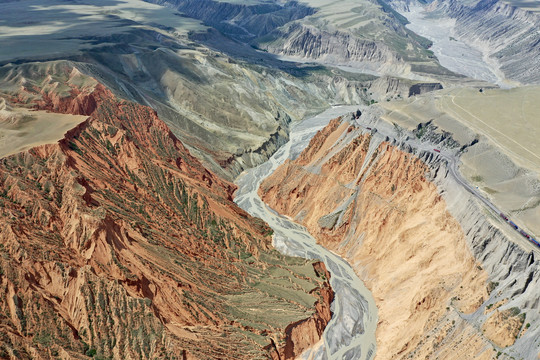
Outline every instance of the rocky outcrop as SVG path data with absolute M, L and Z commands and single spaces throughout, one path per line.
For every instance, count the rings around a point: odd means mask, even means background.
M 443 86 L 439 83 L 418 83 L 413 85 L 409 88 L 409 92 L 408 96 L 410 97 L 416 95 L 420 95 L 425 93 L 443 89 Z
M 252 218 L 232 202 L 234 185 L 217 177 L 192 156 L 151 108 L 115 98 L 111 92 L 90 78 L 84 82 L 93 86 L 81 88 L 72 83 L 62 83 L 62 94 L 35 87 L 2 89 L 8 102 L 55 111 L 84 113 L 93 108 L 89 118 L 67 133 L 60 143 L 40 146 L 0 160 L 0 218 L 4 225 L 0 230 L 0 286 L 1 330 L 0 355 L 5 359 L 102 357 L 145 359 L 163 358 L 214 359 L 252 359 L 272 356 L 268 346 L 275 342 L 281 359 L 287 358 L 285 348 L 297 349 L 311 344 L 303 340 L 300 344 L 291 324 L 304 324 L 303 330 L 318 333 L 326 325 L 332 292 L 319 264 L 282 256 L 271 249 L 270 229 L 262 221 Z M 270 310 L 276 308 L 284 311 L 277 315 Z
M 309 146 L 297 159 L 284 164 L 261 185 L 260 195 L 272 208 L 303 223 L 321 243 L 345 257 L 355 268 L 372 292 L 379 309 L 379 322 L 377 330 L 377 358 L 435 358 L 454 359 L 473 358 L 490 359 L 501 350 L 501 356 L 533 358 L 538 354 L 531 331 L 521 332 L 528 321 L 537 332 L 538 294 L 534 294 L 529 285 L 538 281 L 538 260 L 504 237 L 471 197 L 454 182 L 445 167 L 445 162 L 428 152 L 421 152 L 376 132 L 368 133 L 349 123 L 336 120 L 314 137 Z M 500 312 L 516 307 L 511 314 L 501 319 L 484 314 L 484 308 L 505 298 L 511 301 L 500 307 Z M 396 134 L 403 138 L 405 130 L 395 128 Z M 365 113 L 360 117 L 366 121 L 374 116 Z M 483 324 L 484 333 L 476 327 L 478 323 Z
M 296 359 L 302 352 L 315 344 L 321 339 L 325 328 L 332 316 L 331 305 L 333 301 L 334 295 L 329 286 L 328 280 L 330 279 L 330 275 L 323 262 L 315 262 L 314 267 L 317 274 L 327 281 L 324 287 L 320 289 L 321 300 L 315 306 L 315 312 L 310 318 L 291 324 L 285 329 L 286 339 L 285 345 L 281 351 L 284 359 Z
M 439 83 L 435 82 L 431 83 L 421 83 L 401 78 L 382 76 L 372 82 L 369 87 L 370 92 L 376 95 L 372 96 L 377 100 L 380 101 L 388 99 L 392 99 L 405 98 L 438 90 L 443 89 L 443 86 Z

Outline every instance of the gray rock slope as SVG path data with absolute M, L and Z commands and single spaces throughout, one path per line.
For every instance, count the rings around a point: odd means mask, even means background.
M 518 338 L 515 344 L 503 350 L 504 353 L 517 359 L 533 359 L 537 357 L 540 350 L 538 340 L 540 336 L 540 293 L 538 289 L 540 285 L 540 260 L 537 252 L 530 251 L 517 244 L 510 237 L 514 236 L 503 228 L 507 225 L 501 223 L 499 219 L 486 212 L 477 200 L 473 198 L 449 176 L 446 170 L 446 163 L 436 158 L 432 158 L 425 158 L 432 170 L 433 179 L 438 186 L 449 207 L 449 211 L 460 223 L 464 231 L 470 248 L 475 257 L 482 263 L 482 267 L 488 272 L 491 284 L 497 284 L 490 296 L 479 309 L 468 318 L 470 322 L 478 324 L 484 323 L 489 315 L 484 314 L 485 308 L 504 299 L 509 299 L 507 303 L 498 309 L 504 310 L 516 307 L 526 314 L 525 322 L 532 325 L 524 335 Z

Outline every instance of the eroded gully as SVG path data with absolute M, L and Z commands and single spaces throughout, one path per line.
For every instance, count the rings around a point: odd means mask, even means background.
M 282 147 L 266 162 L 257 167 L 244 172 L 236 181 L 238 188 L 235 199 L 237 204 L 253 216 L 264 219 L 274 231 L 273 246 L 284 254 L 323 261 L 331 274 L 330 283 L 335 293 L 335 298 L 332 304 L 333 315 L 323 334 L 323 341 L 303 354 L 304 359 L 349 359 L 368 360 L 373 359 L 376 350 L 375 333 L 377 322 L 377 309 L 372 295 L 355 273 L 351 266 L 342 258 L 317 244 L 306 228 L 277 213 L 266 205 L 257 194 L 260 183 L 287 159 L 295 159 L 309 143 L 312 137 L 332 119 L 349 112 L 356 110 L 359 106 L 339 106 L 330 109 L 312 118 L 307 119 L 295 125 L 291 131 L 289 142 Z

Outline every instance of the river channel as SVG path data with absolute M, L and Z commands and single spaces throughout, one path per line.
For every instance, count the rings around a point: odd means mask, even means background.
M 494 61 L 481 51 L 481 49 L 466 43 L 459 38 L 454 32 L 454 28 L 456 25 L 456 20 L 451 18 L 434 15 L 426 11 L 422 6 L 416 5 L 412 5 L 409 12 L 402 11 L 401 14 L 406 17 L 410 23 L 405 27 L 433 42 L 431 49 L 439 61 L 441 65 L 454 72 L 468 76 L 472 78 L 485 81 L 496 84 L 502 87 L 510 87 Z
M 275 248 L 284 254 L 323 261 L 331 274 L 330 283 L 335 293 L 335 298 L 332 304 L 333 317 L 323 333 L 323 342 L 305 353 L 303 357 L 307 359 L 335 360 L 372 360 L 376 351 L 375 333 L 377 322 L 377 309 L 372 295 L 355 273 L 351 266 L 342 258 L 317 244 L 306 228 L 277 213 L 266 205 L 259 197 L 257 191 L 261 182 L 272 173 L 280 165 L 288 159 L 295 159 L 307 145 L 316 132 L 326 126 L 331 119 L 356 110 L 362 106 L 336 106 L 314 117 L 304 120 L 293 127 L 290 134 L 290 141 L 279 149 L 268 161 L 243 173 L 236 181 L 238 188 L 235 199 L 237 204 L 253 216 L 264 219 L 274 231 L 273 243 Z

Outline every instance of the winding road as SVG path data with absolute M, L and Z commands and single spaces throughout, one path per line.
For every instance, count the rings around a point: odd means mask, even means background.
M 441 152 L 440 156 L 447 160 L 449 172 L 458 183 L 479 200 L 489 209 L 495 213 L 500 221 L 505 223 L 513 230 L 518 234 L 521 241 L 516 241 L 521 245 L 538 253 L 540 253 L 540 248 L 536 245 L 530 240 L 526 239 L 520 232 L 507 222 L 503 220 L 500 216 L 504 212 L 498 208 L 491 202 L 480 194 L 475 187 L 471 185 L 465 180 L 457 169 L 458 165 L 457 164 L 459 160 L 455 155 L 446 155 Z M 519 228 L 529 234 L 532 234 L 521 227 Z

